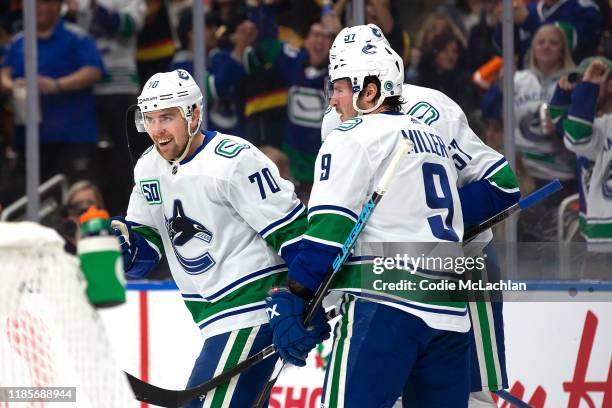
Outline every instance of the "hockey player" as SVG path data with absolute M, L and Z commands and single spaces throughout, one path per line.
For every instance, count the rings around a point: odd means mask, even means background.
M 126 272 L 129 277 L 144 277 L 158 262 L 162 254 L 166 255 L 174 279 L 185 303 L 204 338 L 203 348 L 194 365 L 187 387 L 198 385 L 270 344 L 272 340 L 264 309 L 264 299 L 269 288 L 286 281 L 286 265 L 293 257 L 296 244 L 306 225 L 305 207 L 296 198 L 292 184 L 281 178 L 275 165 L 255 147 L 241 138 L 216 132 L 200 131 L 202 113 L 202 93 L 192 77 L 184 70 L 154 74 L 147 82 L 139 98 L 136 124 L 141 132 L 146 131 L 154 144 L 139 158 L 134 171 L 135 185 L 132 192 L 126 217 L 113 223 L 121 240 Z M 270 375 L 276 360 L 272 358 L 256 366 L 206 395 L 204 401 L 194 400 L 190 406 L 221 407 L 249 407 Z M 322 341 L 317 330 L 308 332 L 310 342 Z M 322 333 L 329 326 L 321 320 Z
M 405 84 L 402 88 L 402 101 L 401 112 L 419 118 L 437 130 L 439 134 L 453 135 L 453 143 L 462 148 L 449 151 L 458 173 L 458 183 L 464 223 L 476 225 L 516 202 L 519 197 L 518 183 L 513 171 L 503 156 L 483 143 L 470 128 L 464 113 L 458 105 L 444 94 L 434 89 Z M 489 392 L 509 388 L 506 372 L 502 302 L 480 302 L 470 302 L 469 309 L 473 329 L 470 334 L 472 343 L 471 354 L 470 407 L 496 407 Z M 347 27 L 337 37 L 330 52 L 330 61 L 342 49 L 352 46 L 363 47 L 367 42 L 375 44 L 386 40 L 375 25 Z M 490 230 L 483 233 L 476 238 L 485 247 L 487 274 L 489 280 L 499 279 L 500 274 L 492 241 L 492 234 Z M 341 122 L 340 114 L 330 107 L 323 118 L 322 135 L 323 141 Z M 477 196 L 478 205 L 473 205 Z
M 400 112 L 403 75 L 402 59 L 383 42 L 340 51 L 330 66 L 330 78 L 333 83 L 331 105 L 345 117 L 354 117 L 359 111 L 363 116 L 346 121 L 329 135 L 317 156 L 313 189 L 309 203 L 309 224 L 300 246 L 300 251 L 289 268 L 288 288 L 274 290 L 267 301 L 274 342 L 282 357 L 290 362 L 297 357 L 295 350 L 308 350 L 301 340 L 304 301 L 312 296 L 356 221 L 357 214 L 381 177 L 396 146 L 405 133 L 413 140 L 414 148 L 403 160 L 387 192 L 363 230 L 359 242 L 459 242 L 463 234 L 461 207 L 457 190 L 457 172 L 448 151 L 452 138 L 413 118 L 409 120 Z M 372 259 L 367 252 L 357 251 L 339 273 L 334 288 L 343 294 L 341 320 L 336 328 L 332 355 L 327 370 L 321 406 L 373 407 L 392 406 L 400 395 L 405 384 L 412 384 L 408 402 L 412 406 L 467 406 L 469 387 L 467 375 L 470 322 L 465 301 L 451 301 L 448 293 L 438 292 L 447 301 L 430 302 L 419 289 L 393 295 L 374 286 L 366 286 L 365 276 L 372 276 Z M 405 279 L 416 282 L 434 277 L 423 271 L 402 275 Z M 451 281 L 459 276 L 451 272 L 446 275 Z
M 582 77 L 579 83 L 570 83 L 565 76 L 561 78 L 551 102 L 551 115 L 563 130 L 565 146 L 578 155 L 578 161 L 581 165 L 581 181 L 580 185 L 581 205 L 580 223 L 581 231 L 587 241 L 589 251 L 598 252 L 612 252 L 612 190 L 612 81 L 610 74 L 612 62 L 604 57 L 587 58 L 579 65 L 578 72 Z

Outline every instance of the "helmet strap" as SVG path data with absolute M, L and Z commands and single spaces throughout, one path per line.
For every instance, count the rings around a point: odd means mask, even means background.
M 188 137 L 188 142 L 185 147 L 185 148 L 178 158 L 172 161 L 172 165 L 176 165 L 180 163 L 186 156 L 190 148 L 190 146 L 193 140 L 195 135 L 197 134 L 199 130 L 199 125 L 194 132 L 191 131 L 191 127 L 192 119 L 187 120 L 187 127 L 189 138 Z
M 373 107 L 366 109 L 362 109 L 357 106 L 357 101 L 359 96 L 359 92 L 355 92 L 354 94 L 353 92 L 353 108 L 357 111 L 359 115 L 367 114 L 372 112 L 379 108 L 382 104 L 385 98 L 386 97 L 381 94 L 379 97 L 376 103 Z

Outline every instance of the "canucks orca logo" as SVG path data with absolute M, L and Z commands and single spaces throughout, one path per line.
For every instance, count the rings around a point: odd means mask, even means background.
M 186 70 L 178 69 L 177 72 L 177 74 L 180 79 L 187 80 L 189 79 L 189 75 Z
M 173 206 L 173 214 L 171 218 L 165 217 L 165 224 L 171 241 L 172 247 L 178 261 L 184 269 L 186 273 L 193 275 L 204 273 L 215 265 L 215 261 L 208 252 L 202 253 L 202 242 L 207 244 L 211 242 L 213 235 L 204 225 L 186 215 L 180 200 L 175 200 Z
M 382 33 L 377 28 L 371 27 L 370 27 L 372 32 L 376 37 L 380 38 L 382 37 Z
M 549 135 L 543 130 L 539 114 L 539 112 L 531 112 L 523 116 L 519 122 L 519 128 L 523 137 L 527 140 L 534 142 L 545 142 L 551 140 Z
M 362 52 L 365 54 L 374 54 L 377 52 L 377 48 L 375 45 L 368 43 L 362 48 Z

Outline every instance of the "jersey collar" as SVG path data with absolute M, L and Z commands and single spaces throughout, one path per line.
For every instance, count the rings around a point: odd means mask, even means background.
M 192 160 L 196 155 L 200 153 L 213 138 L 217 135 L 217 131 L 205 131 L 203 132 L 204 138 L 203 142 L 193 154 L 187 157 L 180 162 L 180 166 L 186 164 Z

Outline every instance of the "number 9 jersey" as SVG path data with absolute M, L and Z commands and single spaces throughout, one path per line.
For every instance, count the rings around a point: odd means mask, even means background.
M 395 111 L 356 117 L 342 123 L 327 137 L 318 154 L 315 170 L 315 182 L 311 193 L 308 212 L 309 226 L 303 238 L 318 245 L 341 247 L 356 221 L 364 203 L 373 193 L 402 137 L 410 138 L 414 148 L 402 161 L 387 190 L 362 232 L 358 246 L 363 243 L 398 243 L 461 242 L 464 227 L 457 184 L 458 176 L 455 164 L 450 154 L 452 139 L 449 135 L 441 135 L 432 127 L 414 118 Z M 415 282 L 415 289 L 392 294 L 366 282 L 364 265 L 373 264 L 362 245 L 338 275 L 335 288 L 365 299 L 386 304 L 419 316 L 432 328 L 464 332 L 470 328 L 465 301 L 428 301 L 419 290 L 419 280 L 440 277 L 431 275 L 423 268 L 416 273 L 402 271 L 401 277 Z M 460 276 L 453 273 L 453 281 Z M 362 269 L 354 269 L 359 264 Z

